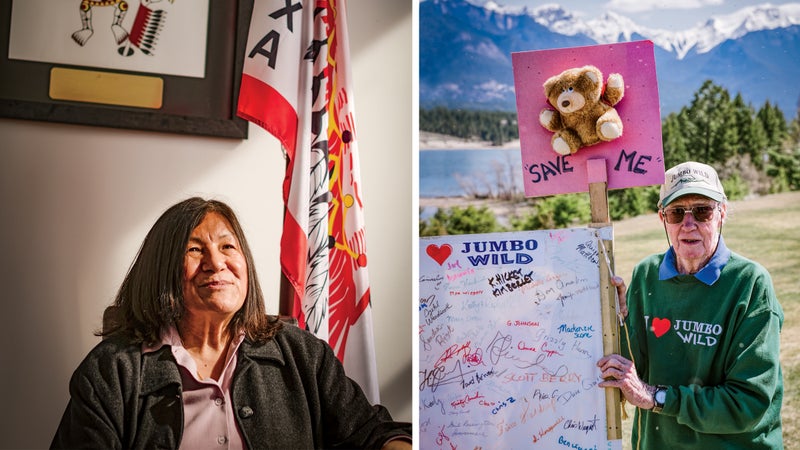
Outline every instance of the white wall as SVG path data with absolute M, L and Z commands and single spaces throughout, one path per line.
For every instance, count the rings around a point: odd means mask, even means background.
M 0 119 L 0 278 L 2 310 L 0 314 L 0 384 L 4 392 L 0 430 L 0 448 L 40 448 L 48 446 L 68 398 L 68 381 L 73 369 L 98 340 L 91 332 L 100 326 L 102 310 L 111 301 L 147 230 L 164 209 L 190 195 L 219 198 L 236 209 L 254 252 L 259 275 L 269 300 L 267 309 L 276 313 L 279 275 L 278 252 L 282 210 L 281 191 L 284 163 L 278 142 L 260 128 L 250 124 L 249 139 L 243 141 L 7 119 Z M 349 0 L 348 8 L 358 133 L 364 195 L 376 345 L 382 401 L 398 420 L 412 419 L 412 278 L 411 274 L 412 198 L 411 51 L 412 1 L 384 0 Z

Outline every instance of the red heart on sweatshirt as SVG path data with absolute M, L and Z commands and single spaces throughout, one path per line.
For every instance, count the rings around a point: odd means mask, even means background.
M 652 330 L 656 337 L 660 337 L 664 335 L 670 329 L 671 325 L 671 320 L 667 319 L 654 318 L 652 322 Z
M 440 246 L 433 244 L 429 244 L 426 249 L 426 253 L 432 258 L 441 266 L 445 262 L 452 252 L 452 248 L 449 244 L 445 244 Z

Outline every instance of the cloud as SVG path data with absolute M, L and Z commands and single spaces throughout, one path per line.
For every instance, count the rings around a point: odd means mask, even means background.
M 686 10 L 697 9 L 712 6 L 718 6 L 723 4 L 725 0 L 611 0 L 605 4 L 606 8 L 624 13 L 638 13 L 657 10 Z

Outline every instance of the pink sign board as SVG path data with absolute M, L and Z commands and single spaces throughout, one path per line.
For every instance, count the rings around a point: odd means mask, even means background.
M 664 180 L 664 167 L 659 100 L 653 46 L 649 40 L 625 43 L 512 53 L 525 196 L 535 197 L 588 191 L 591 174 L 587 168 L 587 160 L 604 159 L 609 189 L 662 184 Z M 550 78 L 570 69 L 580 68 L 588 65 L 596 67 L 602 74 L 601 82 L 607 82 L 610 74 L 616 73 L 621 75 L 624 91 L 622 98 L 613 106 L 622 122 L 622 134 L 615 139 L 581 147 L 576 152 L 563 155 L 557 152 L 551 142 L 555 132 L 546 129 L 540 122 L 540 113 L 545 109 L 555 110 L 545 94 L 544 84 Z

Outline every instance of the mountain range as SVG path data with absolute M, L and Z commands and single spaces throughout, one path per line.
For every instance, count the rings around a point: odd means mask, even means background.
M 746 102 L 758 109 L 767 101 L 781 109 L 788 120 L 794 118 L 800 106 L 800 3 L 750 6 L 723 16 L 715 16 L 689 30 L 672 31 L 641 26 L 625 16 L 612 12 L 599 13 L 595 18 L 583 19 L 556 4 L 516 7 L 503 6 L 492 0 L 422 0 L 419 7 L 419 100 L 421 108 L 443 107 L 488 110 L 512 111 L 516 109 L 511 54 L 516 52 L 646 40 L 653 41 L 662 117 L 690 104 L 693 95 L 707 79 L 723 87 L 733 96 L 740 92 Z

